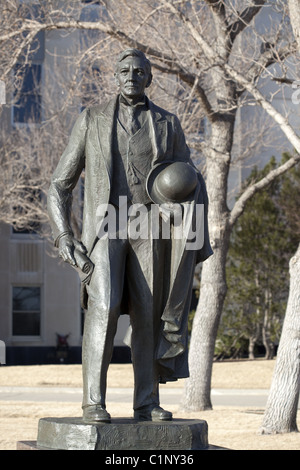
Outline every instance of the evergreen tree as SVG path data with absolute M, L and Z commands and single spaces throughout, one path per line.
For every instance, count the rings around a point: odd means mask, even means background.
M 227 266 L 227 273 L 228 293 L 216 344 L 216 356 L 229 356 L 233 357 L 244 352 L 247 344 L 249 357 L 254 358 L 256 345 L 263 344 L 266 352 L 265 358 L 273 358 L 274 348 L 279 339 L 287 300 L 289 286 L 288 263 L 298 244 L 295 220 L 299 210 L 296 205 L 300 186 L 300 171 L 296 169 L 271 183 L 267 189 L 257 194 L 248 205 L 237 223 L 232 236 Z M 277 166 L 273 157 L 263 170 L 254 169 L 245 184 L 262 177 Z M 288 155 L 284 153 L 283 160 L 287 159 Z

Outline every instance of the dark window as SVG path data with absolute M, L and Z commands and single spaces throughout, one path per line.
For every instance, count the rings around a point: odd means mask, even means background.
M 12 233 L 15 235 L 36 235 L 40 229 L 40 225 L 37 221 L 37 223 L 32 222 L 34 223 L 27 224 L 31 226 L 27 228 L 19 228 L 21 229 L 16 228 L 13 224 L 12 229 Z
M 41 89 L 41 80 L 42 68 L 41 64 L 34 64 L 28 65 L 18 64 L 15 68 L 15 101 L 13 109 L 13 121 L 16 123 L 29 123 L 27 122 L 37 123 L 41 123 L 41 106 L 42 102 Z
M 18 59 L 20 63 L 26 62 L 28 60 L 36 63 L 44 60 L 45 50 L 45 31 L 42 30 L 38 32 L 25 48 L 23 50 Z M 34 20 L 42 24 L 44 23 L 45 17 L 43 10 L 43 6 L 35 4 L 32 0 L 30 2 L 21 0 L 18 7 L 19 13 L 19 17 L 25 20 Z M 22 38 L 24 39 L 28 36 L 28 32 L 24 31 L 22 34 Z
M 15 287 L 13 289 L 13 336 L 40 336 L 41 311 L 41 287 Z

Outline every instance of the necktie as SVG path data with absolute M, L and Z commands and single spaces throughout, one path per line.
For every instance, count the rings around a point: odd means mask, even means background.
M 128 106 L 128 112 L 129 116 L 128 129 L 130 133 L 130 135 L 134 135 L 138 130 L 140 126 L 137 117 L 137 108 L 132 106 Z M 128 164 L 128 173 L 129 181 L 133 184 L 137 184 L 139 183 L 139 179 L 136 174 L 135 167 L 133 163 L 129 161 Z
M 138 131 L 139 127 L 139 123 L 137 119 L 137 115 L 136 111 L 137 111 L 135 107 L 131 106 L 127 106 L 128 112 L 128 122 L 127 127 L 131 135 L 133 135 Z

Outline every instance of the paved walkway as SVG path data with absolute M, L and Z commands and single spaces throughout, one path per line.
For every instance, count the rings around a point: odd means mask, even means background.
M 22 387 L 2 386 L 0 389 L 0 401 L 31 401 L 40 402 L 45 401 L 68 402 L 81 402 L 82 398 L 82 391 L 80 388 L 52 387 Z M 254 390 L 226 389 L 212 389 L 211 396 L 213 406 L 236 406 L 265 408 L 269 390 L 265 389 Z M 107 402 L 122 402 L 128 403 L 132 402 L 133 392 L 133 388 L 108 388 L 107 393 Z M 160 398 L 161 404 L 180 404 L 181 398 L 183 393 L 182 389 L 173 389 L 162 386 L 160 388 Z

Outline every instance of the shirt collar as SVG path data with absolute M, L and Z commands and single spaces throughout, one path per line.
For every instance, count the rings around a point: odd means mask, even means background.
M 120 94 L 119 99 L 120 104 L 124 105 L 125 106 L 130 106 L 136 108 L 134 107 L 145 106 L 146 104 L 146 96 L 144 95 L 141 99 L 141 100 L 136 103 L 137 104 L 131 105 L 122 94 Z

